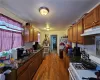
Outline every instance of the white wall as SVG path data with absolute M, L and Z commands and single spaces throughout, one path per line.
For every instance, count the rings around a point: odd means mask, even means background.
M 90 59 L 96 62 L 96 63 L 100 64 L 100 56 L 97 56 L 96 53 L 96 44 L 88 45 L 86 45 L 78 44 L 78 47 L 81 47 L 83 50 L 85 48 L 86 53 L 90 55 Z M 75 44 L 75 43 L 73 43 L 72 45 L 74 48 Z M 96 36 L 95 35 L 95 37 L 96 37 Z
M 42 44 L 43 41 L 45 37 L 45 34 L 48 34 L 49 35 L 49 39 L 50 39 L 50 35 L 57 35 L 57 52 L 59 55 L 59 41 L 62 36 L 66 35 L 66 31 L 41 31 L 40 36 L 40 43 Z

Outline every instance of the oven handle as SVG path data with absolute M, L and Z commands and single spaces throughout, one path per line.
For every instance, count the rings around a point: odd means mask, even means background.
M 74 76 L 73 76 L 70 68 L 68 68 L 69 73 L 72 79 L 73 80 L 75 80 Z

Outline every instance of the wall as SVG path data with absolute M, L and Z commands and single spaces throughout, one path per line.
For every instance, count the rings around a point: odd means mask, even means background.
M 88 45 L 86 45 L 78 44 L 78 47 L 81 47 L 84 51 L 84 47 L 86 52 L 86 53 L 90 55 L 90 59 L 94 61 L 99 64 L 100 64 L 100 56 L 97 56 L 96 53 L 96 44 Z M 75 43 L 72 43 L 73 48 L 75 45 Z M 97 37 L 96 35 L 95 37 Z
M 45 37 L 45 34 L 48 34 L 49 35 L 49 39 L 50 39 L 50 35 L 57 35 L 57 52 L 59 55 L 59 42 L 60 38 L 66 34 L 66 31 L 41 31 L 40 34 L 40 43 L 42 44 L 43 41 Z

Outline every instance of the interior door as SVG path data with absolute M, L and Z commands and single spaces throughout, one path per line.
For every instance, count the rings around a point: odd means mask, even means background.
M 51 45 L 50 48 L 51 46 L 51 51 L 57 51 L 57 35 L 51 35 L 51 40 L 50 38 L 51 42 L 50 40 L 51 44 Z

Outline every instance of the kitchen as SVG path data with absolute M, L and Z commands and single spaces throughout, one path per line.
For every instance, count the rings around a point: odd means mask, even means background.
M 15 54 L 12 54 L 12 55 L 16 60 L 16 52 L 17 53 L 15 49 L 18 48 L 30 49 L 29 51 L 31 52 L 31 47 L 32 49 L 33 43 L 38 41 L 41 45 L 45 37 L 45 36 L 43 35 L 48 34 L 50 38 L 50 35 L 57 35 L 57 52 L 59 56 L 59 41 L 60 37 L 67 35 L 68 37 L 68 41 L 72 43 L 72 47 L 74 48 L 76 46 L 80 47 L 82 52 L 83 51 L 84 51 L 89 54 L 89 59 L 91 59 L 91 61 L 95 62 L 98 64 L 100 64 L 99 54 L 99 33 L 100 27 L 99 29 L 100 23 L 100 2 L 99 0 L 91 1 L 90 0 L 86 2 L 86 1 L 87 0 L 83 1 L 84 3 L 82 4 L 82 1 L 80 1 L 76 0 L 76 2 L 72 0 L 71 2 L 69 1 L 66 3 L 64 3 L 64 0 L 62 2 L 58 1 L 58 3 L 65 4 L 63 7 L 61 6 L 60 10 L 62 10 L 59 13 L 59 7 L 54 1 L 54 3 L 58 10 L 58 14 L 54 20 L 50 21 L 51 17 L 57 12 L 54 11 L 53 13 L 53 7 L 49 7 L 51 8 L 47 11 L 49 12 L 47 17 L 43 16 L 41 17 L 41 15 L 38 9 L 33 7 L 34 6 L 29 6 L 32 7 L 34 9 L 33 12 L 30 12 L 30 9 L 28 5 L 32 5 L 31 3 L 26 1 L 27 4 L 25 5 L 23 4 L 23 0 L 19 2 L 15 2 L 11 0 L 9 1 L 5 0 L 5 1 L 0 0 L 0 16 L 5 16 L 8 20 L 8 16 L 12 21 L 12 22 L 14 26 L 14 22 L 21 23 L 21 26 L 24 26 L 24 29 L 25 33 L 22 33 L 22 39 L 23 43 L 21 43 L 21 41 L 17 47 L 15 43 L 13 50 L 10 48 L 7 53 L 11 54 L 12 50 Z M 42 48 L 37 51 L 32 52 L 34 53 L 34 56 L 32 56 L 30 53 L 30 58 L 33 59 L 29 61 L 25 66 L 23 70 L 25 70 L 28 64 L 32 63 L 30 66 L 30 67 L 34 67 L 37 69 L 33 70 L 31 77 L 32 76 L 33 76 L 42 62 L 43 60 L 43 59 L 41 54 L 43 50 Z M 75 76 L 78 76 L 79 79 L 71 79 L 74 80 L 82 80 L 79 75 L 78 74 L 82 73 L 81 77 L 82 76 L 84 75 L 84 77 L 85 78 L 91 77 L 95 77 L 96 79 L 95 71 L 92 72 L 84 69 L 85 70 L 77 70 L 74 68 L 73 70 L 73 64 L 70 63 L 70 66 L 72 66 L 72 70 L 75 71 Z M 65 26 L 68 20 L 69 18 L 70 24 L 72 26 L 63 27 L 63 28 L 58 26 L 64 26 Z M 19 31 L 23 31 L 23 27 L 18 26 L 16 29 L 18 30 Z M 3 47 L 0 54 L 2 57 L 2 51 L 8 51 L 4 48 Z M 39 7 L 43 6 L 42 1 L 40 5 L 36 5 L 35 7 Z M 74 13 L 76 14 L 71 14 L 69 17 L 69 15 L 71 10 L 73 10 L 74 11 L 72 13 L 76 12 Z M 72 6 L 65 6 L 67 4 L 75 5 L 72 8 L 71 7 Z M 20 71 L 23 68 L 19 69 L 19 75 L 20 74 L 24 71 Z M 20 80 L 23 79 L 23 76 L 27 75 L 23 73 L 22 78 L 18 79 Z M 68 13 L 67 12 L 64 7 L 67 9 L 71 8 L 70 9 Z M 25 59 L 21 62 L 23 62 L 28 59 L 26 56 Z M 35 59 L 38 64 L 34 62 L 31 61 Z M 50 29 L 51 30 L 49 30 L 44 29 L 46 25 L 47 27 L 45 28 Z M 3 24 L 0 28 L 1 29 L 2 27 L 5 28 Z M 37 58 L 33 58 L 37 55 L 38 55 Z M 34 0 L 31 2 L 35 3 L 35 1 Z M 76 6 L 77 8 L 78 9 L 73 8 Z M 70 20 L 70 16 L 71 18 L 74 20 Z M 4 55 L 6 55 L 6 52 L 4 52 Z M 34 64 L 38 65 L 36 66 L 32 65 Z M 71 73 L 70 71 L 70 67 L 69 69 L 69 73 Z M 86 72 L 87 73 L 85 76 L 84 73 Z M 81 4 L 83 5 L 76 5 L 77 4 Z M 48 3 L 44 3 L 48 5 L 49 1 Z M 56 23 L 57 19 L 59 19 L 58 22 L 57 21 Z M 51 25 L 49 22 L 49 21 L 52 23 Z M 59 27 L 53 27 L 53 26 L 57 26 Z M 16 33 L 11 33 L 14 35 Z M 8 58 L 12 56 L 7 56 Z M 27 73 L 28 70 L 26 70 L 26 73 Z M 88 76 L 86 75 L 89 74 L 91 74 Z M 52 1 L 49 3 L 53 3 Z M 39 16 L 36 18 L 35 16 Z M 65 18 L 66 15 L 67 19 L 65 19 L 66 17 Z M 61 18 L 61 22 L 59 21 Z M 50 27 L 48 28 L 48 24 Z M 39 53 L 37 54 L 36 55 L 35 54 L 35 53 Z M 38 60 L 40 57 L 40 61 Z M 17 29 L 21 29 L 22 30 L 19 30 Z M 96 54 L 97 49 L 98 51 Z M 23 80 L 27 80 L 27 77 L 26 79 Z M 39 2 L 38 0 L 37 4 Z M 23 5 L 23 6 L 21 5 L 22 3 Z M 79 13 L 76 13 L 77 11 Z M 67 15 L 65 14 L 69 14 L 68 15 L 68 16 Z M 17 42 L 18 41 L 14 42 L 17 43 Z M 11 59 L 12 61 L 14 60 L 12 59 Z M 17 64 L 16 68 L 18 66 Z M 19 4 L 20 6 L 17 5 Z M 62 15 L 65 15 L 65 16 L 63 16 Z M 52 25 L 55 24 L 57 25 Z M 8 24 L 7 26 L 9 27 Z M 24 45 L 23 47 L 22 44 Z M 82 10 L 83 8 L 83 12 Z M 24 14 L 25 12 L 25 16 Z M 26 14 L 27 12 L 27 16 Z M 61 12 L 62 14 L 61 16 Z M 40 20 L 40 16 L 41 18 Z M 34 17 L 34 21 L 33 19 Z M 8 23 L 10 23 L 9 21 Z M 10 27 L 12 28 L 14 27 Z M 14 31 L 16 32 L 16 30 Z M 76 44 L 77 42 L 77 46 Z M 30 73 L 31 75 L 31 72 Z

